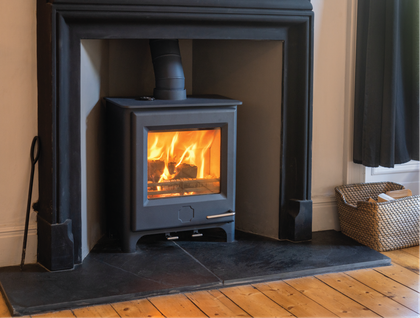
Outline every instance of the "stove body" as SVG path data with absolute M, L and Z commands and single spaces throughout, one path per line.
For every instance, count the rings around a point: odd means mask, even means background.
M 106 98 L 107 126 L 107 196 L 108 216 L 112 224 L 117 225 L 117 230 L 122 241 L 123 252 L 132 252 L 136 251 L 136 243 L 143 235 L 165 233 L 169 239 L 176 238 L 171 233 L 191 230 L 195 236 L 200 229 L 219 227 L 226 232 L 228 242 L 234 241 L 235 217 L 235 174 L 236 152 L 236 115 L 237 107 L 241 102 L 216 96 L 192 97 L 185 100 L 156 100 L 148 101 L 125 98 Z

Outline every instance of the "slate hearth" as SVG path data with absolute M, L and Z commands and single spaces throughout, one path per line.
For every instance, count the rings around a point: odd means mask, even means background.
M 129 254 L 121 253 L 116 241 L 102 240 L 88 256 L 81 265 L 77 265 L 73 270 L 49 272 L 39 265 L 26 265 L 22 273 L 18 266 L 0 268 L 0 277 L 1 287 L 13 315 L 21 315 L 136 299 L 152 296 L 207 289 L 212 289 L 248 283 L 291 278 L 310 275 L 364 268 L 390 265 L 390 258 L 360 244 L 336 231 L 314 232 L 312 241 L 301 243 L 282 242 L 237 232 L 235 242 L 225 244 L 222 231 L 206 230 L 201 238 L 190 239 L 181 237 L 179 241 L 166 241 L 163 236 L 146 237 L 139 241 L 136 252 Z

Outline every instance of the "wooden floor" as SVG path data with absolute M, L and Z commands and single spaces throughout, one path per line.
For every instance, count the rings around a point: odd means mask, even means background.
M 127 302 L 110 304 L 31 316 L 35 317 L 419 317 L 419 246 L 410 248 L 383 253 L 392 259 L 392 266 L 299 278 L 216 290 L 196 292 L 157 297 Z M 9 317 L 10 314 L 2 298 L 0 301 L 0 317 Z

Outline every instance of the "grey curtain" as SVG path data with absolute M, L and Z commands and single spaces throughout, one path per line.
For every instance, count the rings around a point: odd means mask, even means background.
M 389 167 L 412 160 L 419 160 L 419 0 L 358 0 L 358 7 L 355 88 L 354 127 L 354 162 L 371 167 L 383 166 Z

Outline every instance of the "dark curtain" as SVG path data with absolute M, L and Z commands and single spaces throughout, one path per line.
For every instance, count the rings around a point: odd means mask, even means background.
M 371 167 L 383 166 L 389 167 L 412 160 L 419 160 L 419 0 L 358 0 L 358 7 L 355 89 L 354 126 L 354 162 Z

